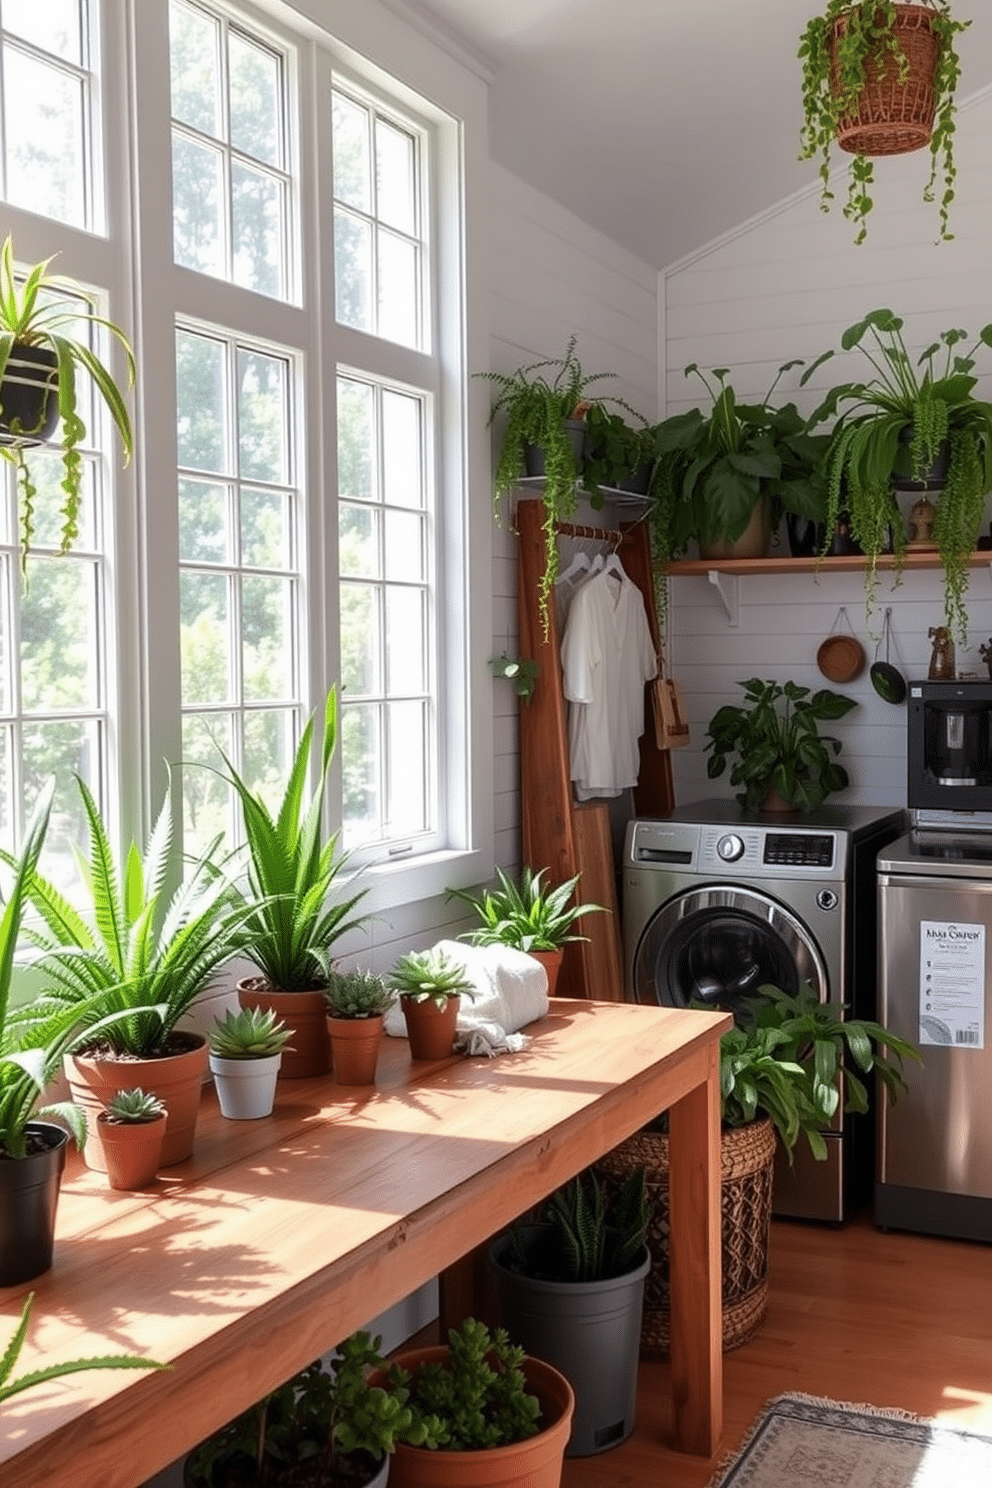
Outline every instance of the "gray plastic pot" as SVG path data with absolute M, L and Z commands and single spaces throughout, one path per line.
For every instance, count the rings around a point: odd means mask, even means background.
M 651 1262 L 646 1248 L 638 1268 L 618 1277 L 602 1281 L 573 1283 L 536 1280 L 510 1270 L 505 1263 L 512 1241 L 506 1233 L 492 1243 L 487 1254 L 495 1280 L 500 1323 L 526 1352 L 553 1365 L 565 1375 L 574 1390 L 576 1405 L 566 1457 L 587 1456 L 615 1447 L 630 1435 L 634 1427 L 644 1286 Z M 543 1227 L 525 1226 L 522 1231 L 525 1248 L 529 1237 Z

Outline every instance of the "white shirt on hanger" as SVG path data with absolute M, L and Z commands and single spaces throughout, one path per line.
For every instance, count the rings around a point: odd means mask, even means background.
M 582 584 L 571 601 L 561 649 L 564 695 L 569 702 L 569 736 L 571 775 L 579 800 L 617 795 L 637 782 L 639 767 L 638 741 L 644 729 L 644 684 L 656 675 L 657 659 L 640 591 L 624 572 L 619 560 L 612 556 L 603 570 Z

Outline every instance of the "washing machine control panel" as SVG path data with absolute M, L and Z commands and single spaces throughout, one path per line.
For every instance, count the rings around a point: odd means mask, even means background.
M 764 864 L 820 868 L 832 868 L 834 861 L 834 836 L 829 833 L 804 833 L 796 832 L 782 833 L 768 832 L 765 837 L 763 860 Z

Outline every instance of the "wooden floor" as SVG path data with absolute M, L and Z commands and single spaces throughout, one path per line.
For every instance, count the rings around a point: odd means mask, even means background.
M 770 1259 L 770 1302 L 767 1320 L 752 1341 L 724 1356 L 725 1426 L 721 1455 L 735 1448 L 767 1399 L 788 1390 L 903 1409 L 992 1432 L 992 1246 L 877 1231 L 868 1216 L 838 1228 L 774 1221 Z M 676 1455 L 659 1444 L 670 1428 L 668 1364 L 643 1362 L 640 1369 L 637 1428 L 622 1446 L 597 1456 L 566 1460 L 563 1488 L 704 1488 L 718 1463 Z

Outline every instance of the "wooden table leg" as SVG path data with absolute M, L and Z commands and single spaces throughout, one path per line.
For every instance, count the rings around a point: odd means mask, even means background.
M 714 1456 L 722 1435 L 722 1323 L 721 1274 L 719 1061 L 718 1045 L 710 1047 L 708 1078 L 670 1108 L 670 1232 L 669 1241 L 672 1383 L 674 1402 L 674 1449 L 699 1456 Z

